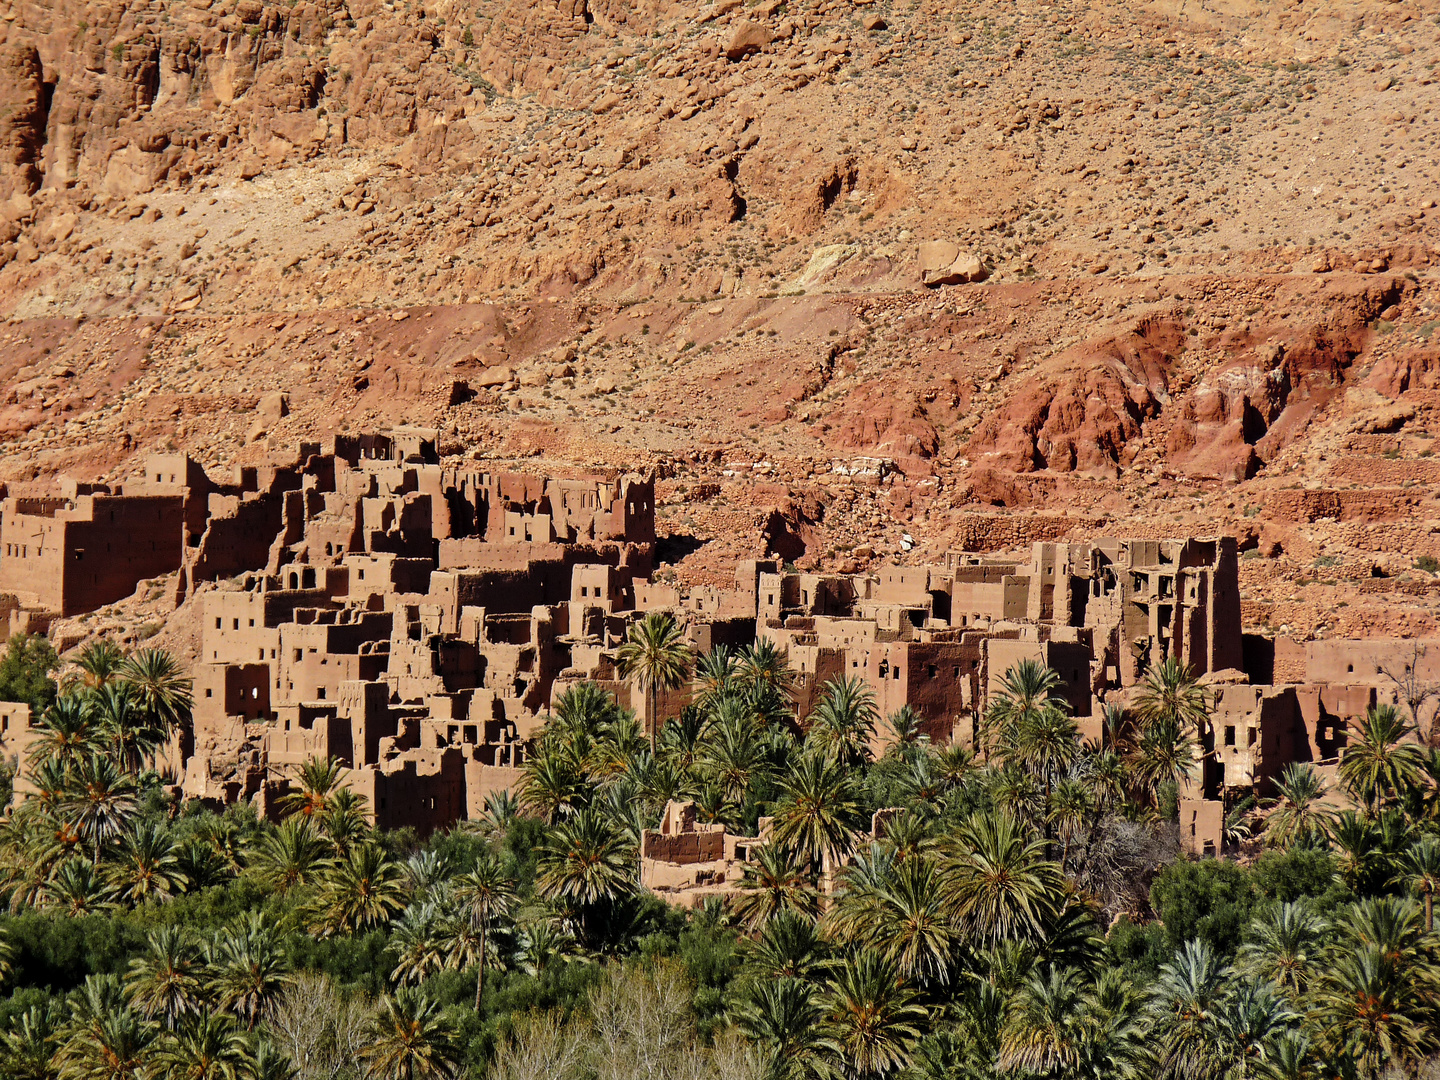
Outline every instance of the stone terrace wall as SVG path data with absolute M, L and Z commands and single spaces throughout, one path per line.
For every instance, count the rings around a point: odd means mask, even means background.
M 1104 526 L 1103 520 L 1056 515 L 1034 515 L 967 513 L 957 516 L 953 550 L 965 552 L 994 552 L 1026 547 L 1036 542 L 1053 542 L 1083 533 L 1092 535 Z
M 1405 517 L 1420 501 L 1420 490 L 1393 488 L 1371 488 L 1352 490 L 1290 490 L 1267 493 L 1263 510 L 1267 518 L 1274 520 L 1292 522 L 1313 522 L 1326 518 L 1342 521 L 1375 521 Z

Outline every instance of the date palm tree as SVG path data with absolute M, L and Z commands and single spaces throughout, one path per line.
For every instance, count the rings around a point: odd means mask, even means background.
M 1325 832 L 1330 816 L 1322 802 L 1327 793 L 1327 787 L 1313 766 L 1307 763 L 1293 762 L 1287 765 L 1276 785 L 1278 793 L 1278 803 L 1265 820 L 1265 844 L 1270 847 L 1287 848 L 1308 842 L 1312 838 Z
M 813 918 L 790 911 L 781 911 L 765 924 L 758 938 L 746 944 L 744 950 L 744 970 L 747 976 L 757 981 L 767 981 L 779 978 L 816 979 L 827 965 L 828 951 L 826 940 Z
M 202 815 L 195 825 L 193 838 L 212 852 L 231 874 L 238 874 L 245 866 L 248 853 L 241 821 L 237 819 L 240 813 L 247 812 L 253 816 L 254 810 L 246 805 L 235 808 L 223 815 L 209 813 Z
M 1218 1013 L 1229 988 L 1226 970 L 1209 945 L 1202 941 L 1189 941 L 1177 952 L 1173 960 L 1163 966 L 1153 991 L 1150 1012 L 1155 1024 L 1158 1041 L 1157 1076 L 1182 1080 L 1210 1077 L 1223 1064 Z
M 1366 886 L 1389 877 L 1388 873 L 1382 873 L 1382 865 L 1385 860 L 1380 828 L 1373 820 L 1352 810 L 1344 810 L 1331 820 L 1329 830 L 1331 840 L 1335 849 L 1336 869 L 1349 888 L 1357 892 L 1365 890 Z
M 1237 953 L 1237 968 L 1246 974 L 1267 980 L 1294 1002 L 1301 1001 L 1324 962 L 1324 948 L 1331 929 L 1330 924 L 1316 912 L 1308 899 L 1302 898 L 1293 902 L 1276 904 L 1264 910 L 1250 922 L 1247 932 L 1248 940 Z
M 926 1011 L 916 1000 L 915 992 L 903 984 L 896 965 L 870 950 L 862 950 L 857 956 L 839 966 L 828 982 L 824 1003 L 825 1019 L 821 1027 L 821 1045 L 831 1054 L 827 1064 L 834 1074 L 847 1080 L 877 1080 L 895 1073 L 907 1064 L 926 1017 Z
M 973 749 L 957 744 L 932 749 L 929 757 L 932 762 L 933 772 L 940 782 L 942 791 L 949 792 L 961 786 L 976 769 L 976 758 Z
M 900 978 L 922 990 L 947 986 L 952 982 L 963 936 L 944 870 L 933 860 L 918 856 L 904 859 L 897 867 L 887 886 L 879 892 L 867 938 L 877 953 L 896 966 Z
M 368 1042 L 361 1050 L 366 1076 L 375 1080 L 444 1080 L 451 1077 L 459 1056 L 454 1041 L 454 1032 L 438 1004 L 420 992 L 401 989 L 395 995 L 384 998 L 371 1025 Z
M 682 687 L 688 678 L 692 652 L 685 642 L 683 632 L 671 614 L 664 612 L 650 612 L 628 627 L 626 638 L 616 651 L 616 664 L 620 676 L 635 683 L 645 696 L 647 706 L 646 713 L 653 748 L 657 745 L 660 719 L 656 714 L 658 691 Z
M 516 959 L 521 970 L 530 975 L 539 977 L 556 962 L 578 955 L 578 947 L 573 937 L 554 918 L 545 917 L 531 920 L 522 925 L 517 936 Z
M 691 678 L 692 703 L 701 714 L 708 713 L 720 699 L 730 695 L 738 688 L 736 655 L 728 646 L 721 643 L 697 658 Z
M 1084 998 L 1084 1036 L 1079 1076 L 1101 1080 L 1142 1080 L 1152 1075 L 1153 1057 L 1148 1041 L 1151 1033 L 1145 1021 L 1142 1003 L 1131 982 L 1123 973 L 1114 968 L 1102 972 Z
M 1028 827 L 1041 828 L 1045 808 L 1043 795 L 1034 776 L 1016 763 L 1010 762 L 1000 767 L 987 769 L 986 784 L 991 798 L 997 808 Z
M 519 786 L 520 805 L 529 813 L 537 815 L 548 824 L 553 824 L 587 802 L 589 789 L 586 779 L 571 755 L 556 746 L 543 745 L 523 763 Z
M 89 706 L 95 716 L 99 738 L 109 746 L 119 764 L 127 772 L 138 773 L 147 762 L 153 761 L 156 752 L 165 742 L 168 733 L 140 704 L 130 684 L 115 679 L 95 689 L 89 696 Z
M 1432 988 L 1405 965 L 1397 964 L 1379 945 L 1362 942 L 1340 949 L 1326 967 L 1311 1004 L 1324 1046 L 1332 1053 L 1349 1060 L 1362 1080 L 1375 1080 L 1389 1065 L 1404 1068 L 1417 1062 L 1428 1045 L 1434 999 Z
M 736 657 L 735 678 L 740 685 L 747 688 L 768 687 L 774 690 L 783 698 L 788 698 L 795 683 L 795 674 L 789 666 L 787 658 L 774 641 L 768 638 L 761 638 L 740 650 Z
M 821 995 L 812 983 L 793 977 L 779 977 L 751 982 L 734 1010 L 736 1023 L 747 1038 L 763 1049 L 768 1057 L 767 1077 L 771 1080 L 795 1080 L 812 1074 L 821 1048 L 819 1026 L 824 1014 Z
M 808 717 L 809 730 L 807 744 L 831 760 L 850 768 L 857 767 L 869 761 L 879 715 L 873 690 L 865 680 L 858 676 L 851 678 L 842 675 L 826 683 L 819 702 Z
M 0 892 L 6 897 L 10 911 L 17 913 L 27 907 L 40 906 L 48 899 L 47 886 L 54 871 L 60 864 L 73 856 L 78 848 L 78 835 L 37 798 L 33 797 L 0 819 Z
M 837 860 L 851 850 L 860 824 L 859 804 L 854 782 L 843 765 L 835 759 L 815 753 L 800 754 L 787 773 L 779 778 L 780 798 L 773 810 L 772 842 L 804 855 L 810 863 L 812 884 L 818 887 L 825 860 Z
M 139 707 L 166 735 L 185 727 L 191 720 L 193 700 L 193 680 L 184 674 L 183 669 L 173 655 L 162 649 L 145 647 L 126 658 L 120 666 L 119 676 L 128 686 Z
M 70 858 L 61 863 L 42 888 L 44 904 L 72 916 L 77 916 L 103 913 L 114 907 L 113 891 L 97 868 L 81 858 Z
M 1195 772 L 1197 759 L 1196 742 L 1179 722 L 1167 719 L 1160 719 L 1145 725 L 1140 735 L 1138 743 L 1129 760 L 1132 780 L 1142 793 L 1147 793 L 1158 810 L 1161 790 L 1167 785 L 1177 785 Z
M 1143 728 L 1158 724 L 1177 727 L 1181 730 L 1199 735 L 1205 731 L 1210 717 L 1210 697 L 1205 688 L 1201 686 L 1191 669 L 1173 657 L 1168 657 L 1158 665 L 1152 665 L 1145 674 L 1142 686 L 1136 699 L 1134 711 Z
M 451 895 L 454 902 L 466 917 L 477 936 L 476 988 L 475 1005 L 476 1013 L 480 1013 L 488 944 L 496 921 L 508 915 L 518 899 L 518 895 L 499 858 L 486 852 L 477 861 L 473 869 L 455 879 L 451 884 Z
M 219 936 L 206 952 L 206 962 L 209 967 L 209 991 L 218 1007 L 234 1013 L 249 1029 L 255 1027 L 268 1007 L 280 998 L 291 981 L 289 962 L 274 931 L 256 916 L 251 921 Z
M 67 694 L 59 697 L 37 717 L 33 726 L 37 736 L 26 753 L 32 767 L 51 760 L 66 768 L 101 748 L 96 716 L 85 699 L 77 694 Z
M 386 925 L 405 907 L 405 881 L 403 869 L 377 843 L 368 842 L 356 846 L 345 856 L 336 860 L 323 876 L 319 902 L 319 930 L 322 936 L 357 933 Z
M 1392 704 L 1378 704 L 1370 707 L 1363 719 L 1351 722 L 1354 738 L 1345 749 L 1339 762 L 1339 774 L 1342 781 L 1355 797 L 1365 804 L 1373 817 L 1381 801 L 1395 797 L 1421 779 L 1424 754 L 1418 744 L 1402 741 L 1415 733 L 1414 725 L 1407 722 Z
M 106 875 L 119 901 L 133 905 L 146 902 L 167 900 L 184 889 L 188 879 L 181 867 L 176 846 L 164 829 L 153 823 L 140 823 L 132 833 L 122 838 L 106 866 Z
M 124 1003 L 118 979 L 112 975 L 91 975 L 70 999 L 71 1013 L 69 1021 L 59 1030 L 54 1065 L 63 1080 L 131 1080 L 144 1074 L 159 1028 L 144 1020 Z
M 737 892 L 732 899 L 732 908 L 737 918 L 752 932 L 760 930 L 781 913 L 791 912 L 810 917 L 816 916 L 819 909 L 818 896 L 791 850 L 775 842 L 752 848 Z
M 103 637 L 88 643 L 82 648 L 75 661 L 75 665 L 78 670 L 74 680 L 87 691 L 98 690 L 121 676 L 125 659 L 123 651 L 113 642 Z
M 168 1080 L 253 1080 L 258 1064 L 245 1034 L 237 1026 L 233 1018 L 224 1014 L 207 1014 L 188 1021 L 176 1032 L 163 1035 L 157 1042 L 152 1058 L 154 1075 L 164 1076 Z
M 206 958 L 209 969 L 208 989 L 218 1007 L 234 1014 L 250 1029 L 254 1028 L 268 1007 L 280 997 L 291 982 L 291 967 L 277 936 L 257 915 L 253 920 L 221 935 L 208 950 Z
M 182 926 L 161 926 L 148 935 L 146 952 L 130 961 L 125 981 L 125 990 L 130 1006 L 145 1019 L 158 1022 L 168 1031 L 175 1031 L 185 1019 L 201 1016 L 210 997 L 206 988 L 209 975 L 199 949 Z
M 1046 842 L 1005 813 L 981 813 L 964 820 L 955 832 L 947 887 L 958 918 L 974 941 L 983 946 L 995 946 L 1007 941 L 1038 941 L 1044 934 L 1044 928 L 1059 910 L 1064 893 L 1064 879 L 1059 866 L 1045 857 Z
M 904 755 L 927 745 L 929 741 L 923 730 L 923 719 L 912 706 L 906 704 L 886 718 L 886 726 L 890 751 Z
M 484 807 L 478 826 L 481 834 L 493 838 L 503 838 L 522 813 L 518 797 L 508 789 L 489 792 L 484 801 Z
M 594 739 L 621 711 L 613 695 L 598 684 L 586 681 L 572 685 L 555 701 L 553 715 L 544 730 L 545 736 L 567 740 L 583 733 Z
M 1265 1074 L 1272 1080 L 1317 1080 L 1320 1074 L 1315 1059 L 1310 1038 L 1304 1032 L 1292 1030 L 1281 1035 L 1275 1040 Z
M 998 732 L 998 749 L 1003 761 L 1017 763 L 1041 784 L 1044 800 L 1047 804 L 1055 782 L 1071 768 L 1079 758 L 1081 750 L 1077 723 L 1064 703 L 1052 697 L 1043 707 L 1025 711 Z
M 704 736 L 709 722 L 708 713 L 692 705 L 683 709 L 678 717 L 668 723 L 662 728 L 657 758 L 671 763 L 683 772 L 693 768 L 704 750 Z
M 592 926 L 591 917 L 596 908 L 628 894 L 635 889 L 633 852 L 616 834 L 597 810 L 585 809 L 565 820 L 550 832 L 541 847 L 536 880 L 537 890 L 545 899 L 566 904 L 578 910 L 587 938 L 591 937 Z
M 834 896 L 834 901 L 824 916 L 826 935 L 833 940 L 844 945 L 867 945 L 878 916 L 878 909 L 884 894 L 894 880 L 900 860 L 898 853 L 891 845 L 873 842 L 859 850 L 838 875 L 838 891 Z
M 280 805 L 285 811 L 316 819 L 323 815 L 341 784 L 345 770 L 339 762 L 332 758 L 323 759 L 312 757 L 298 767 L 292 783 L 299 786 L 281 798 Z
M 1226 1076 L 1238 1080 L 1249 1080 L 1253 1077 L 1267 1078 L 1270 1074 L 1269 1066 L 1276 1054 L 1279 1041 L 1301 1018 L 1267 981 L 1240 980 L 1219 1002 L 1215 1012 L 1219 1056 L 1226 1064 Z
M 285 819 L 277 828 L 266 830 L 261 836 L 251 858 L 251 863 L 259 878 L 279 895 L 285 895 L 294 889 L 315 882 L 329 865 L 327 845 L 318 832 L 312 818 L 296 814 Z
M 771 771 L 766 746 L 756 725 L 749 716 L 723 708 L 709 730 L 703 755 L 698 764 L 700 772 L 717 786 L 728 800 L 736 805 L 743 805 L 753 782 L 768 780 Z
M 1078 971 L 1050 967 L 1046 973 L 1034 972 L 1016 994 L 1002 1029 L 998 1062 L 1001 1070 L 1042 1077 L 1065 1077 L 1079 1075 L 1080 1065 L 1086 1056 L 1087 1026 L 1086 995 Z
M 368 798 L 348 787 L 341 787 L 331 795 L 327 807 L 315 820 L 335 856 L 344 857 L 357 846 L 368 841 L 372 830 L 366 817 L 369 813 Z
M 52 1001 L 43 1006 L 30 1005 L 4 1030 L 0 1030 L 0 1074 L 15 1080 L 54 1080 L 56 1073 L 54 1062 L 57 1034 L 61 1019 L 61 1009 Z
M 1424 907 L 1426 933 L 1434 931 L 1434 902 L 1436 893 L 1440 890 L 1440 839 L 1433 834 L 1425 834 L 1400 854 L 1396 882 L 1402 884 L 1421 897 Z
M 93 753 L 77 760 L 73 769 L 73 780 L 58 808 L 60 817 L 74 829 L 80 840 L 90 848 L 93 864 L 98 865 L 103 845 L 115 840 L 124 833 L 137 808 L 135 779 L 107 756 Z
M 1049 797 L 1046 819 L 1049 826 L 1060 839 L 1062 846 L 1060 863 L 1063 868 L 1068 865 L 1071 845 L 1084 831 L 1095 810 L 1095 799 L 1090 785 L 1078 777 L 1065 777 L 1057 782 Z
M 1058 674 L 1044 664 L 1032 659 L 1025 659 L 1008 669 L 1002 678 L 999 690 L 990 700 L 977 736 L 977 752 L 987 757 L 1008 732 L 1035 722 L 1046 711 L 1064 708 L 1064 704 L 1058 693 L 1060 682 Z
M 388 949 L 397 957 L 392 977 L 398 985 L 417 985 L 446 967 L 448 944 L 446 939 L 443 913 L 434 902 L 414 903 L 392 924 Z
M 58 756 L 30 757 L 24 766 L 24 774 L 36 793 L 16 809 L 16 813 L 24 813 L 26 806 L 32 805 L 42 812 L 60 818 L 62 804 L 73 792 L 76 780 L 76 763 L 80 758 L 65 762 Z

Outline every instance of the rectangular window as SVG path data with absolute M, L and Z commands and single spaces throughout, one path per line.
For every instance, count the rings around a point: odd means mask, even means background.
M 1226 725 L 1224 733 L 1224 744 L 1227 746 L 1235 746 L 1235 727 Z
M 222 629 L 222 618 L 217 617 L 215 621 L 215 629 Z

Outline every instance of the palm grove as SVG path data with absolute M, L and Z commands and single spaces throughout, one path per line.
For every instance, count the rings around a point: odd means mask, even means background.
M 0 1075 L 19 1078 L 570 1078 L 1047 1077 L 1291 1078 L 1420 1076 L 1440 1048 L 1440 964 L 1431 903 L 1440 878 L 1440 754 L 1413 741 L 1411 719 L 1384 705 L 1352 731 L 1334 799 L 1310 765 L 1289 766 L 1271 805 L 1236 804 L 1225 826 L 1234 841 L 1257 832 L 1265 851 L 1249 864 L 1178 856 L 1177 790 L 1199 766 L 1194 732 L 1207 721 L 1208 695 L 1173 661 L 1150 670 L 1131 711 L 1109 710 L 1101 745 L 1082 742 L 1051 671 L 1029 661 L 1009 670 L 968 747 L 931 745 L 910 709 L 882 718 L 863 680 L 832 680 L 807 718 L 795 717 L 787 661 L 769 643 L 693 656 L 667 615 L 635 623 L 616 660 L 651 706 L 661 692 L 689 688 L 690 704 L 652 735 L 596 685 L 569 688 L 534 743 L 518 793 L 491 796 L 482 819 L 427 837 L 375 830 L 337 762 L 314 760 L 297 770 L 278 825 L 239 805 L 220 813 L 173 799 L 163 750 L 189 722 L 190 684 L 168 654 L 92 645 L 63 668 L 41 640 L 15 638 L 0 665 L 0 694 L 33 702 L 39 732 L 18 777 L 30 793 L 1 820 Z M 731 902 L 684 912 L 639 887 L 639 839 L 674 799 L 692 800 L 700 818 L 752 836 L 769 819 Z

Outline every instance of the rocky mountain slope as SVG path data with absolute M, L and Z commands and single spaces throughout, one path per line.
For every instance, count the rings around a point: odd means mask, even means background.
M 0 469 L 13 491 L 56 473 L 123 480 L 143 453 L 173 444 L 214 465 L 261 461 L 302 437 L 404 421 L 443 428 L 448 451 L 545 466 L 657 468 L 673 573 L 698 579 L 765 548 L 804 563 L 845 569 L 1071 535 L 1237 532 L 1245 544 L 1246 621 L 1298 636 L 1434 632 L 1440 615 L 1440 522 L 1432 448 L 1440 368 L 1437 238 L 1440 6 L 1430 2 L 999 2 L 965 9 L 931 2 L 502 0 L 435 2 L 59 1 L 7 5 L 0 37 Z

